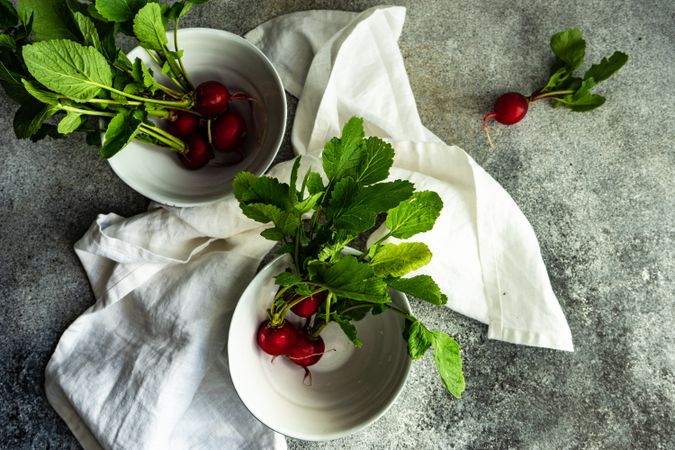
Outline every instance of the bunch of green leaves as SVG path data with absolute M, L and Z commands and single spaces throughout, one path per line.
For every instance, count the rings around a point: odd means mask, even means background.
M 178 47 L 178 37 L 177 33 L 180 19 L 188 13 L 194 5 L 204 3 L 208 0 L 186 0 L 160 4 L 159 0 L 96 0 L 87 7 L 91 14 L 104 22 L 111 24 L 115 29 L 136 37 L 140 46 L 144 48 L 163 73 L 172 80 L 178 89 L 185 93 L 193 91 L 194 87 L 182 61 L 182 52 Z M 174 42 L 171 50 L 166 34 L 171 22 L 172 24 Z
M 367 314 L 379 314 L 387 311 L 404 315 L 406 324 L 405 332 L 410 358 L 419 359 L 432 346 L 437 368 L 448 391 L 459 398 L 464 386 L 459 346 L 451 337 L 437 330 L 429 330 L 411 313 L 392 304 L 389 290 L 394 289 L 435 305 L 444 305 L 448 299 L 429 275 L 406 276 L 427 264 L 433 258 L 430 249 L 422 242 L 387 243 L 388 238 L 404 240 L 423 232 L 431 230 L 443 206 L 442 199 L 433 191 L 415 191 L 413 184 L 405 180 L 386 181 L 395 155 L 391 145 L 376 137 L 365 137 L 362 119 L 352 118 L 345 125 L 340 138 L 332 138 L 325 146 L 322 156 L 325 179 L 317 172 L 308 169 L 298 186 L 301 157 L 295 159 L 288 184 L 271 177 L 241 171 L 234 180 L 234 192 L 244 214 L 255 221 L 272 225 L 260 233 L 263 237 L 280 243 L 277 251 L 291 255 L 295 269 L 278 274 L 276 281 L 280 288 L 268 311 L 272 327 L 282 323 L 287 312 L 296 304 L 312 295 L 324 294 L 325 300 L 307 326 L 309 335 L 317 336 L 329 322 L 336 322 L 356 347 L 362 345 L 353 322 L 363 319 Z M 385 228 L 381 237 L 361 251 L 346 248 L 358 238 L 372 233 L 380 221 Z
M 553 35 L 550 44 L 551 48 L 556 56 L 556 61 L 552 69 L 550 77 L 545 86 L 534 93 L 530 97 L 530 101 L 546 98 L 554 99 L 553 106 L 563 106 L 579 112 L 589 111 L 602 105 L 606 101 L 603 96 L 591 93 L 591 89 L 617 72 L 628 61 L 628 55 L 618 51 L 614 52 L 609 58 L 604 58 L 597 64 L 592 65 L 585 73 L 582 78 L 574 76 L 574 72 L 580 67 L 584 60 L 586 44 L 581 31 L 575 27 Z
M 182 67 L 178 50 L 167 52 L 166 22 L 174 19 L 174 27 L 196 1 L 161 5 L 155 1 L 131 0 L 62 1 L 58 0 L 18 0 L 18 10 L 7 0 L 0 0 L 0 82 L 7 94 L 20 104 L 14 118 L 14 129 L 17 137 L 37 140 L 47 136 L 57 137 L 76 131 L 86 132 L 89 144 L 100 144 L 100 134 L 105 131 L 105 143 L 101 146 L 100 155 L 105 158 L 112 157 L 133 139 L 160 145 L 181 153 L 186 151 L 185 143 L 156 126 L 150 117 L 168 118 L 174 110 L 189 110 L 193 104 L 193 92 L 185 90 L 189 82 L 186 73 L 176 90 L 160 84 L 149 67 L 140 60 L 130 61 L 115 42 L 116 34 L 128 28 L 155 59 L 168 52 L 162 67 Z

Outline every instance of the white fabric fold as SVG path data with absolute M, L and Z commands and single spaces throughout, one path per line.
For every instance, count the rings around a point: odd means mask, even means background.
M 225 348 L 229 320 L 237 300 L 272 244 L 259 236 L 260 226 L 242 215 L 233 197 L 212 205 L 185 209 L 156 207 L 129 219 L 112 214 L 101 215 L 75 247 L 92 285 L 96 303 L 65 331 L 46 370 L 46 390 L 48 399 L 86 449 L 286 448 L 285 439 L 257 422 L 238 400 L 229 378 Z M 333 11 L 305 11 L 275 18 L 250 32 L 246 37 L 263 50 L 276 66 L 289 93 L 300 98 L 291 136 L 295 151 L 303 156 L 303 169 L 321 170 L 320 154 L 326 140 L 340 134 L 342 125 L 353 115 L 364 117 L 366 132 L 390 140 L 397 152 L 390 178 L 410 179 L 418 189 L 432 189 L 441 195 L 445 206 L 434 229 L 413 239 L 426 242 L 434 252 L 433 262 L 422 271 L 433 275 L 448 296 L 450 308 L 488 325 L 488 338 L 571 351 L 573 347 L 570 331 L 549 281 L 532 228 L 508 194 L 460 148 L 447 145 L 422 125 L 397 43 L 405 19 L 404 7 L 376 7 L 359 14 Z M 290 161 L 273 166 L 269 174 L 287 180 L 291 165 Z

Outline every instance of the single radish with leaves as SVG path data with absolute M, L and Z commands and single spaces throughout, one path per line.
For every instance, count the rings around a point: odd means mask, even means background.
M 352 118 L 344 126 L 341 137 L 335 137 L 326 143 L 322 156 L 324 177 L 311 169 L 299 180 L 300 156 L 295 159 L 288 183 L 269 177 L 240 171 L 233 183 L 234 193 L 244 214 L 253 220 L 271 225 L 261 233 L 264 238 L 279 242 L 278 252 L 290 255 L 291 267 L 274 278 L 278 289 L 267 310 L 268 321 L 260 326 L 278 328 L 289 320 L 306 319 L 297 341 L 285 354 L 287 360 L 306 369 L 320 365 L 328 343 L 324 343 L 321 334 L 330 323 L 336 324 L 355 347 L 363 346 L 354 323 L 371 314 L 398 314 L 403 320 L 409 357 L 419 359 L 431 348 L 441 380 L 452 395 L 459 397 L 465 388 L 459 345 L 446 333 L 426 328 L 412 313 L 398 308 L 388 293 L 393 289 L 436 305 L 444 305 L 448 299 L 429 275 L 409 275 L 431 261 L 431 250 L 422 242 L 404 242 L 419 233 L 431 230 L 443 206 L 440 196 L 433 191 L 416 191 L 413 184 L 406 180 L 388 180 L 394 157 L 394 147 L 377 137 L 364 137 L 363 119 Z M 362 249 L 347 251 L 347 247 L 363 241 L 378 223 L 378 219 L 384 219 L 385 233 Z M 396 238 L 399 243 L 388 243 L 389 238 Z
M 521 121 L 527 113 L 531 103 L 544 99 L 551 100 L 554 107 L 563 106 L 577 112 L 583 112 L 592 110 L 604 104 L 605 100 L 603 96 L 591 93 L 591 89 L 618 71 L 628 61 L 628 55 L 619 51 L 615 52 L 608 58 L 604 58 L 597 64 L 592 65 L 585 73 L 583 78 L 575 77 L 573 72 L 580 67 L 584 60 L 586 44 L 581 31 L 575 27 L 555 34 L 551 38 L 550 46 L 556 56 L 556 60 L 547 83 L 541 88 L 535 91 L 527 97 L 517 92 L 508 92 L 497 98 L 493 111 L 484 116 L 483 127 L 491 146 L 493 146 L 488 129 L 487 120 L 494 118 L 497 122 L 507 125 L 512 125 Z

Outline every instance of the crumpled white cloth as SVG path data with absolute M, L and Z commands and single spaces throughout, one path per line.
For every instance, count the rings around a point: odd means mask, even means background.
M 245 218 L 233 198 L 212 205 L 186 209 L 164 208 L 153 204 L 148 212 L 128 219 L 113 214 L 101 215 L 75 247 L 90 280 L 97 302 L 72 324 L 63 335 L 46 369 L 46 391 L 48 399 L 86 449 L 167 449 L 286 448 L 285 439 L 257 422 L 236 396 L 229 377 L 225 349 L 228 322 L 238 298 L 272 244 L 259 236 L 260 225 Z M 434 229 L 413 239 L 427 242 L 435 256 L 424 272 L 432 274 L 449 298 L 450 308 L 489 325 L 487 337 L 515 343 L 572 351 L 573 347 L 568 325 L 550 285 L 533 230 L 510 196 L 460 148 L 446 145 L 422 125 L 397 43 L 405 17 L 404 7 L 376 7 L 359 14 L 333 11 L 306 11 L 276 18 L 251 31 L 246 37 L 263 50 L 275 64 L 289 93 L 300 98 L 292 132 L 292 144 L 308 166 L 320 169 L 320 153 L 326 140 L 340 134 L 343 123 L 353 115 L 364 117 L 367 133 L 391 140 L 397 152 L 391 178 L 411 179 L 418 189 L 432 189 L 442 196 L 445 207 Z M 290 163 L 277 164 L 270 173 L 287 179 Z

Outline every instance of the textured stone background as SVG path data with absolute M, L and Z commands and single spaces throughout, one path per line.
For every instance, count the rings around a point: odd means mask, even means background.
M 606 0 L 527 2 L 499 0 L 394 2 L 408 6 L 408 19 L 399 43 L 425 125 L 447 142 L 460 145 L 506 188 L 529 218 L 538 236 L 553 285 L 572 330 L 577 352 L 565 353 L 486 340 L 486 327 L 453 313 L 415 305 L 420 318 L 456 336 L 463 348 L 468 389 L 462 401 L 454 401 L 442 390 L 429 357 L 415 364 L 403 395 L 386 416 L 364 432 L 326 444 L 290 441 L 291 449 L 350 448 L 651 448 L 675 448 L 674 224 L 675 126 L 675 4 L 668 0 Z M 143 211 L 148 201 L 119 181 L 105 162 L 78 137 L 32 143 L 15 139 L 11 127 L 15 105 L 0 93 L 0 318 L 0 380 L 0 447 L 11 449 L 78 448 L 77 442 L 46 401 L 42 390 L 44 368 L 63 330 L 94 301 L 87 280 L 71 247 L 100 212 L 130 215 Z M 499 94 L 510 89 L 528 93 L 544 82 L 550 61 L 549 35 L 570 26 L 580 26 L 588 41 L 587 59 L 594 62 L 620 48 L 632 57 L 623 71 L 598 89 L 609 98 L 605 106 L 591 113 L 572 113 L 537 104 L 518 126 L 492 128 L 498 151 L 490 151 L 481 132 L 481 118 Z M 360 10 L 377 3 L 369 1 L 212 1 L 191 14 L 184 25 L 219 28 L 242 34 L 261 22 L 285 12 L 316 8 Z

